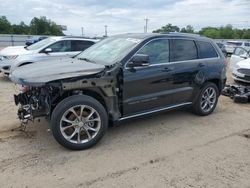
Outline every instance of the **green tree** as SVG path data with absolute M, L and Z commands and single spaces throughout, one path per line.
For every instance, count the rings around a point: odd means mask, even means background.
M 216 39 L 221 38 L 220 33 L 218 28 L 210 27 L 204 27 L 206 28 L 202 28 L 199 32 L 200 35 L 208 36 L 207 37 Z
M 250 39 L 250 29 L 246 29 L 248 30 L 245 30 L 244 34 L 242 36 L 243 39 Z
M 21 20 L 20 24 L 17 25 L 15 24 L 12 25 L 13 33 L 14 34 L 29 34 L 29 26 L 27 25 L 22 21 Z
M 12 28 L 10 23 L 5 16 L 0 16 L 0 34 L 5 34 L 12 33 Z
M 193 26 L 189 25 L 185 26 L 187 27 L 181 29 L 180 32 L 185 33 L 194 33 L 194 29 Z
M 170 32 L 179 32 L 180 30 L 181 29 L 177 26 L 173 25 L 169 23 L 170 24 L 168 24 L 164 26 L 159 29 L 153 31 L 153 33 L 157 33 Z
M 40 35 L 63 35 L 63 33 L 60 27 L 57 26 L 56 23 L 48 19 L 44 16 L 43 16 L 39 18 L 35 17 L 31 20 L 30 25 L 30 30 L 31 34 Z

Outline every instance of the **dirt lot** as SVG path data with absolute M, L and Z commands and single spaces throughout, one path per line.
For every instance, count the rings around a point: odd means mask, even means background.
M 0 173 L 1 187 L 109 187 L 216 187 L 250 187 L 250 104 L 236 104 L 224 96 L 220 97 L 217 109 L 212 115 L 205 117 L 198 117 L 187 111 L 183 110 L 174 111 L 151 116 L 146 118 L 129 121 L 115 127 L 110 127 L 107 133 L 101 142 L 93 148 L 88 150 L 75 152 L 67 150 L 60 146 L 53 138 L 46 121 L 37 122 L 29 125 L 26 132 L 12 130 L 20 125 L 16 117 L 16 108 L 13 103 L 12 95 L 15 90 L 14 85 L 7 79 L 0 77 Z

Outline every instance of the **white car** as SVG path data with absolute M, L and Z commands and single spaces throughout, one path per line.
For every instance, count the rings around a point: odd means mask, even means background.
M 250 50 L 250 42 L 242 41 L 228 41 L 227 43 L 226 41 L 225 48 L 225 52 L 228 54 L 233 54 L 234 51 L 236 47 L 241 47 L 247 50 Z
M 243 60 L 238 62 L 237 64 L 236 62 L 236 66 L 233 69 L 233 78 L 235 81 L 239 81 L 247 83 L 250 83 L 250 58 Z
M 235 67 L 236 69 L 236 64 L 240 61 L 241 61 L 250 57 L 250 51 L 247 50 L 247 49 L 240 47 L 236 47 L 232 55 L 231 54 L 230 63 L 230 67 L 232 71 Z
M 99 40 L 77 37 L 50 37 L 27 47 L 23 46 L 11 47 L 7 47 L 0 51 L 0 69 L 6 77 L 16 68 L 27 64 L 39 62 L 50 59 L 61 58 L 72 57 L 78 54 L 97 42 Z

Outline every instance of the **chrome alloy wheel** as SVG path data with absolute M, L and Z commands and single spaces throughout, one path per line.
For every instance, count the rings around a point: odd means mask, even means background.
M 87 143 L 88 142 L 94 138 L 98 133 L 100 129 L 101 125 L 101 119 L 99 113 L 93 108 L 89 106 L 85 105 L 77 105 L 79 106 L 74 106 L 67 110 L 63 115 L 60 122 L 60 129 L 61 133 L 65 139 L 72 143 L 77 144 Z
M 217 96 L 215 89 L 213 87 L 209 87 L 203 92 L 201 100 L 201 108 L 204 112 L 208 112 L 212 110 L 216 102 L 216 96 L 217 98 L 216 94 Z

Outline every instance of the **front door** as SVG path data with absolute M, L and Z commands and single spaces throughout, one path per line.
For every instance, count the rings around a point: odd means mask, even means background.
M 171 89 L 173 89 L 173 82 L 172 75 L 174 70 L 171 64 L 169 64 L 169 39 L 153 39 L 141 48 L 136 54 L 144 54 L 149 56 L 149 66 L 143 67 L 139 67 L 131 68 L 125 67 L 124 72 L 123 100 L 123 115 L 126 116 L 144 112 L 150 111 L 161 108 L 171 105 L 172 101 L 171 94 Z

